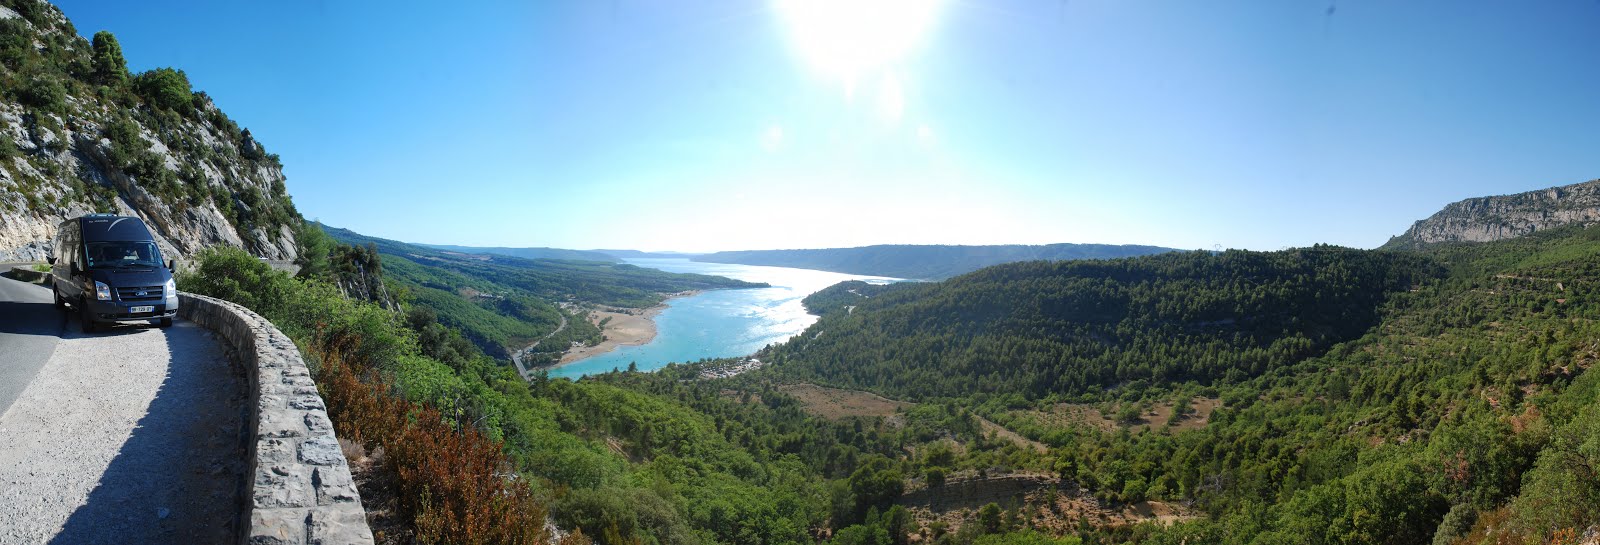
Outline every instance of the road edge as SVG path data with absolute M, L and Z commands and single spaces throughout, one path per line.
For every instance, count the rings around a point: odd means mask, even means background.
M 180 292 L 179 316 L 214 331 L 228 344 L 234 363 L 244 366 L 253 402 L 247 422 L 253 442 L 246 449 L 253 478 L 245 482 L 240 507 L 240 544 L 304 545 L 309 543 L 367 545 L 375 543 L 356 487 L 321 398 L 295 343 L 264 318 L 238 304 L 210 297 Z

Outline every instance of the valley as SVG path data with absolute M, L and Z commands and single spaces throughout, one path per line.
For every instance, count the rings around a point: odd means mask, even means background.
M 1594 179 L 1593 31 L 1600 6 L 1351 6 L 917 2 L 509 3 L 423 11 L 357 3 L 274 10 L 232 3 L 178 11 L 92 0 L 0 0 L 0 256 L 35 284 L 0 279 L 0 460 L 0 544 L 127 541 L 471 545 L 1600 545 L 1600 180 Z M 82 286 L 82 301 L 124 301 L 113 276 L 84 276 L 76 263 L 98 250 L 58 236 L 62 221 L 97 212 L 145 224 L 185 301 L 208 300 L 167 328 L 76 331 L 49 288 Z

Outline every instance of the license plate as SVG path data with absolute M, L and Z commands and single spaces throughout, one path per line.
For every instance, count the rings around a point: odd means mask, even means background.
M 153 306 L 134 306 L 129 308 L 129 313 L 146 313 L 153 312 L 154 308 Z

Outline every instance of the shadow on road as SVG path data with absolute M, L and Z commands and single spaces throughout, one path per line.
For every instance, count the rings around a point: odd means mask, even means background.
M 75 336 L 83 336 L 77 324 L 79 318 L 75 311 L 59 309 L 49 302 L 23 302 L 0 300 L 0 333 L 46 336 L 66 338 L 69 330 Z M 122 324 L 102 323 L 99 331 L 88 335 L 93 336 L 108 335 L 113 336 L 129 334 L 152 328 L 157 326 L 142 323 Z
M 76 314 L 68 313 L 67 318 L 73 321 L 72 331 L 81 335 L 94 337 L 103 336 L 114 336 L 136 334 L 144 330 L 155 329 L 160 329 L 155 325 L 151 324 L 131 323 L 100 323 L 99 328 L 96 332 L 87 334 L 82 334 L 77 323 L 78 318 Z
M 27 335 L 61 336 L 67 315 L 48 302 L 21 302 L 0 300 L 0 332 Z
M 141 326 L 116 328 L 109 335 L 162 334 L 169 357 L 164 378 L 145 412 L 82 506 L 71 515 L 51 544 L 235 543 L 244 479 L 244 419 L 249 410 L 244 401 L 243 373 L 228 361 L 214 339 L 194 324 L 181 321 L 170 329 L 151 331 Z M 75 321 L 67 331 L 82 336 Z M 159 346 L 128 340 L 131 345 Z

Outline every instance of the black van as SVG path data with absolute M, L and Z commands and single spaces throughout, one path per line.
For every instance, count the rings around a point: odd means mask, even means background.
M 98 324 L 136 321 L 158 321 L 161 327 L 170 327 L 179 307 L 173 276 L 173 261 L 163 262 L 159 249 L 147 227 L 139 218 L 102 214 L 92 214 L 61 222 L 48 260 L 52 266 L 51 277 L 55 301 L 58 308 L 71 307 L 78 311 L 84 332 L 94 332 Z

